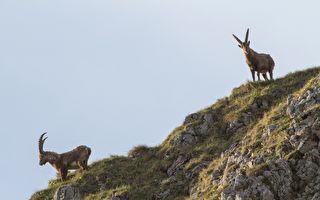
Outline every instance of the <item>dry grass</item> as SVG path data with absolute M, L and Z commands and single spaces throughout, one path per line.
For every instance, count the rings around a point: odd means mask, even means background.
M 290 126 L 290 119 L 284 114 L 287 96 L 292 93 L 299 95 L 302 91 L 314 86 L 315 82 L 312 78 L 320 72 L 320 68 L 314 68 L 303 71 L 293 73 L 273 81 L 255 82 L 248 82 L 233 90 L 231 96 L 218 100 L 215 104 L 197 112 L 201 116 L 209 112 L 215 116 L 214 126 L 210 128 L 209 133 L 201 138 L 197 144 L 182 146 L 173 146 L 171 142 L 181 135 L 187 126 L 195 126 L 201 122 L 201 118 L 191 124 L 178 126 L 160 146 L 151 148 L 143 145 L 135 147 L 128 153 L 128 157 L 116 156 L 93 163 L 87 172 L 71 175 L 69 180 L 64 183 L 53 181 L 49 184 L 49 188 L 33 195 L 32 200 L 50 200 L 55 190 L 63 184 L 70 183 L 78 186 L 88 200 L 110 198 L 113 193 L 130 196 L 130 200 L 151 199 L 153 194 L 170 189 L 171 193 L 167 199 L 187 199 L 190 182 L 184 175 L 183 171 L 176 176 L 177 182 L 168 182 L 166 171 L 177 157 L 182 154 L 190 158 L 184 169 L 189 170 L 203 161 L 211 162 L 207 168 L 203 170 L 193 183 L 197 185 L 199 189 L 203 191 L 205 199 L 215 199 L 226 185 L 213 186 L 210 174 L 224 162 L 228 155 L 220 156 L 231 144 L 242 141 L 242 153 L 249 149 L 253 149 L 253 154 L 258 155 L 267 149 L 274 148 L 278 153 L 274 156 L 290 158 L 298 156 L 295 151 L 289 151 L 286 155 L 282 155 L 283 142 L 287 137 L 285 129 Z M 253 118 L 251 122 L 242 129 L 232 135 L 225 135 L 226 128 L 230 122 L 237 119 L 244 113 L 252 113 Z M 270 124 L 277 124 L 279 128 L 269 137 L 265 140 L 261 140 L 262 130 Z M 262 164 L 246 171 L 246 175 L 255 175 L 266 169 L 266 165 Z M 255 109 L 251 106 L 266 99 L 269 106 Z M 100 190 L 100 185 L 104 183 L 104 189 Z

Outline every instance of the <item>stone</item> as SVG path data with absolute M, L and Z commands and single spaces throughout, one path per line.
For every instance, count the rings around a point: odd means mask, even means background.
M 262 103 L 262 108 L 265 109 L 269 107 L 269 104 L 267 100 L 263 100 Z
M 275 200 L 275 198 L 273 194 L 269 189 L 265 189 L 264 191 L 263 189 L 262 196 L 262 200 Z
M 212 114 L 208 113 L 204 115 L 204 119 L 205 123 L 210 124 L 214 123 L 213 122 L 213 118 Z
M 307 183 L 311 181 L 317 173 L 319 168 L 318 165 L 311 161 L 301 160 L 299 162 L 298 160 L 298 165 L 296 167 L 297 173 L 296 173 L 299 178 L 304 182 Z
M 311 200 L 320 200 L 320 192 L 316 192 L 318 193 L 315 193 Z
M 154 200 L 158 200 L 165 199 L 169 196 L 171 191 L 170 190 L 169 188 L 168 190 L 166 190 L 162 192 L 155 194 L 154 194 L 152 199 Z
M 313 134 L 315 134 L 318 138 L 319 140 L 320 138 L 320 122 L 319 118 L 316 118 L 316 119 L 313 124 L 311 128 L 312 135 Z
M 168 176 L 172 176 L 173 175 L 179 170 L 180 170 L 187 161 L 188 160 L 185 156 L 181 155 L 178 156 L 178 157 L 169 168 L 167 171 Z
M 245 176 L 241 174 L 238 174 L 235 178 L 235 179 L 233 187 L 236 191 L 237 190 L 242 189 L 247 187 L 247 183 L 248 184 Z
M 304 154 L 313 149 L 318 147 L 318 142 L 315 141 L 311 138 L 309 137 L 308 137 L 301 139 L 301 140 L 298 146 L 297 145 L 297 150 L 302 153 Z
M 54 196 L 53 200 L 82 200 L 81 194 L 80 193 L 79 188 L 76 187 L 71 185 L 64 185 L 60 187 L 59 187 L 55 193 Z
M 268 135 L 271 135 L 271 131 L 272 132 L 278 128 L 278 126 L 274 124 L 272 124 L 267 127 L 267 131 Z
M 200 116 L 198 113 L 193 113 L 189 115 L 185 118 L 185 119 L 183 123 L 183 125 L 184 125 L 195 122 L 195 121 L 199 120 Z
M 235 200 L 236 191 L 231 187 L 228 187 L 222 191 L 221 196 L 221 200 Z
M 209 165 L 209 164 L 210 163 L 205 161 L 201 163 L 194 167 L 191 171 L 192 172 L 190 172 L 186 174 L 187 178 L 193 178 L 197 176 L 201 171 L 203 169 Z
M 214 122 L 212 114 L 208 113 L 203 116 L 203 120 L 202 124 L 201 124 L 195 128 L 197 129 L 196 133 L 199 133 L 201 135 L 207 135 L 209 130 L 213 123 Z
M 290 117 L 294 117 L 298 116 L 302 114 L 310 107 L 314 105 L 318 102 L 319 102 L 318 99 L 320 100 L 320 96 L 318 90 L 319 92 L 319 86 L 315 87 L 311 90 L 308 90 L 302 95 L 297 99 L 294 99 L 292 95 L 289 95 L 287 99 L 287 104 L 288 104 L 286 112 Z
M 199 139 L 195 136 L 189 133 L 184 132 L 176 138 L 173 142 L 174 145 L 188 145 L 195 144 L 198 140 Z
M 238 129 L 244 126 L 244 124 L 239 120 L 236 120 L 232 121 L 229 125 L 229 126 L 226 131 L 227 134 L 231 134 L 235 133 Z
M 277 165 L 272 161 L 268 162 L 268 164 L 270 171 L 264 171 L 263 176 L 270 182 L 272 187 L 273 187 L 273 190 L 277 192 L 277 197 L 278 195 L 280 199 L 293 199 L 293 194 L 291 185 L 293 181 L 293 178 L 292 171 L 289 165 L 285 160 L 280 159 Z

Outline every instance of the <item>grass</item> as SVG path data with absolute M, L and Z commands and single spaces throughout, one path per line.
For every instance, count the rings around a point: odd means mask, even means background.
M 202 191 L 205 199 L 215 199 L 227 185 L 212 185 L 211 175 L 228 157 L 228 152 L 221 158 L 221 154 L 232 144 L 241 142 L 239 148 L 243 154 L 250 148 L 254 156 L 259 155 L 269 149 L 274 149 L 276 153 L 267 159 L 282 157 L 289 159 L 299 155 L 294 149 L 284 150 L 284 142 L 288 136 L 285 130 L 290 126 L 290 118 L 285 115 L 286 99 L 289 94 L 300 95 L 320 82 L 311 78 L 320 73 L 320 68 L 312 68 L 303 71 L 292 73 L 273 81 L 248 82 L 234 89 L 229 97 L 222 98 L 212 105 L 197 112 L 199 119 L 178 127 L 172 131 L 164 142 L 156 147 L 138 146 L 129 151 L 128 156 L 115 156 L 93 163 L 88 171 L 82 174 L 78 173 L 72 174 L 67 182 L 51 181 L 47 189 L 37 192 L 32 196 L 32 200 L 42 200 L 51 199 L 56 189 L 64 184 L 72 184 L 78 186 L 87 200 L 110 198 L 113 194 L 128 197 L 132 200 L 152 199 L 154 195 L 170 189 L 170 193 L 167 199 L 188 199 L 190 187 L 196 185 Z M 196 127 L 202 123 L 203 116 L 209 113 L 214 116 L 214 122 L 207 135 L 201 137 L 196 144 L 173 146 L 175 139 L 185 132 L 187 126 Z M 189 158 L 182 171 L 178 172 L 174 181 L 170 180 L 166 172 L 177 157 L 181 154 Z M 226 129 L 231 122 L 240 118 L 245 113 L 251 113 L 252 118 L 249 124 L 230 135 L 226 135 Z M 211 163 L 191 181 L 184 174 L 202 162 Z M 258 174 L 267 168 L 266 164 L 261 164 L 250 169 L 246 169 L 245 173 L 249 176 Z M 263 129 L 272 124 L 276 124 L 278 128 L 272 132 L 272 137 L 261 139 Z M 231 171 L 238 166 L 229 166 Z M 311 109 L 319 109 L 319 104 Z
M 264 171 L 268 169 L 268 165 L 267 163 L 264 163 L 257 165 L 253 168 L 247 168 L 245 172 L 246 176 L 257 176 L 262 175 Z

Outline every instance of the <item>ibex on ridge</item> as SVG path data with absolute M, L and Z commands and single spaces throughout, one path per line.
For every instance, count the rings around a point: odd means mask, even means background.
M 252 74 L 253 81 L 255 81 L 255 72 L 257 72 L 258 80 L 260 80 L 260 74 L 261 72 L 265 80 L 268 80 L 267 75 L 267 73 L 269 73 L 270 79 L 273 80 L 273 71 L 275 64 L 272 58 L 269 54 L 258 53 L 249 47 L 250 43 L 248 40 L 249 33 L 249 29 L 247 29 L 245 40 L 243 43 L 238 37 L 233 34 L 233 37 L 238 41 L 239 45 L 238 45 L 242 50 L 245 56 L 246 60 L 246 62 L 248 65 Z
M 54 152 L 46 151 L 43 150 L 43 145 L 47 137 L 43 139 L 43 136 L 47 133 L 43 133 L 40 137 L 38 142 L 39 152 L 39 165 L 44 165 L 48 162 L 55 168 L 60 175 L 62 181 L 66 180 L 68 172 L 68 170 L 77 169 L 79 169 L 86 170 L 88 166 L 87 165 L 88 160 L 91 153 L 91 149 L 88 147 L 83 145 L 79 146 L 72 150 L 71 151 L 60 154 Z

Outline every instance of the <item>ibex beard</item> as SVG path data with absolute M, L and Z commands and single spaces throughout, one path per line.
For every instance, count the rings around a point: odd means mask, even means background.
M 78 169 L 85 170 L 88 168 L 88 160 L 91 153 L 91 149 L 88 147 L 83 145 L 79 146 L 72 150 L 71 151 L 60 154 L 56 153 L 57 152 L 44 151 L 43 149 L 43 145 L 47 137 L 43 139 L 43 138 L 46 133 L 44 133 L 40 136 L 38 144 L 39 148 L 39 165 L 44 165 L 48 162 L 54 167 L 60 176 L 62 181 L 65 181 L 67 177 L 68 171 L 69 170 L 74 170 Z

